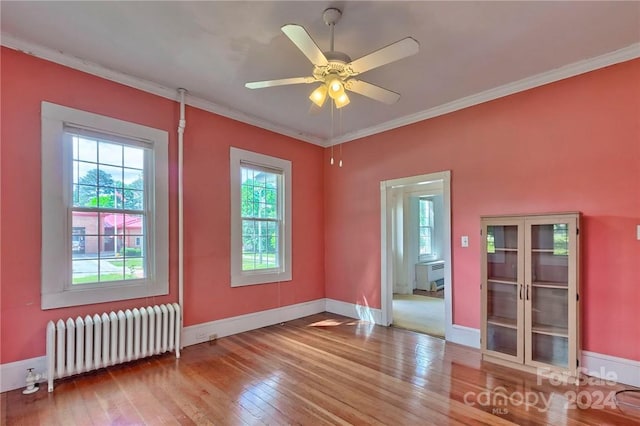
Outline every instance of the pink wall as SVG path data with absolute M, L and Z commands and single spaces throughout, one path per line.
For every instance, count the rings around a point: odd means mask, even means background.
M 379 181 L 445 170 L 452 170 L 453 241 L 469 234 L 470 248 L 453 246 L 454 323 L 479 328 L 479 215 L 488 214 L 575 210 L 583 211 L 583 348 L 588 350 L 640 361 L 640 325 L 634 314 L 640 300 L 640 243 L 635 240 L 635 225 L 640 223 L 640 60 L 636 60 L 343 145 L 344 168 L 328 167 L 328 151 L 193 108 L 188 108 L 185 144 L 185 324 L 190 325 L 326 297 L 380 307 Z M 44 355 L 44 325 L 50 319 L 177 300 L 177 152 L 176 129 L 178 112 L 177 103 L 2 47 L 1 82 L 1 183 L 0 342 L 0 364 Z M 40 102 L 45 100 L 167 130 L 170 136 L 170 296 L 46 311 L 40 310 Z M 229 288 L 229 145 L 293 160 L 293 282 Z
M 480 215 L 565 211 L 581 211 L 583 215 L 582 320 L 583 349 L 640 361 L 640 322 L 636 319 L 640 300 L 640 242 L 635 239 L 635 228 L 640 222 L 640 59 L 593 72 L 408 126 L 348 143 L 343 146 L 344 168 L 329 167 L 325 151 L 326 297 L 380 308 L 380 181 L 447 170 L 451 170 L 452 211 L 454 323 L 475 328 L 480 327 L 480 248 L 479 243 Z M 461 235 L 469 235 L 470 248 L 460 248 Z
M 184 172 L 185 192 L 184 208 L 185 212 L 185 324 L 189 325 L 317 299 L 324 297 L 323 204 L 323 149 L 318 147 L 195 109 L 190 109 L 187 119 Z M 231 288 L 229 284 L 230 276 L 230 204 L 229 145 L 291 160 L 292 164 L 292 199 L 293 215 L 292 244 L 293 280 L 288 282 Z
M 45 355 L 45 327 L 48 320 L 177 300 L 177 136 L 178 106 L 175 102 L 2 47 L 1 80 L 1 202 L 0 331 L 0 364 Z M 322 149 L 317 147 L 196 109 L 187 108 L 185 140 L 185 325 L 193 324 L 306 301 L 324 297 L 323 210 L 323 186 Z M 44 100 L 169 131 L 170 138 L 170 296 L 45 311 L 40 310 L 40 103 Z M 293 281 L 233 289 L 229 287 L 229 145 L 293 160 L 293 202 L 296 213 L 293 220 Z

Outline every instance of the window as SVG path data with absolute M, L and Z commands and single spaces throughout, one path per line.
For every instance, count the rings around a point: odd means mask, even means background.
M 291 165 L 289 161 L 231 147 L 230 151 L 231 189 L 231 286 L 239 286 L 291 280 Z
M 421 261 L 433 258 L 436 254 L 434 250 L 434 201 L 430 198 L 419 198 L 419 257 Z
M 168 132 L 43 102 L 42 107 L 42 239 L 42 307 L 45 309 L 158 295 L 168 293 L 168 176 Z

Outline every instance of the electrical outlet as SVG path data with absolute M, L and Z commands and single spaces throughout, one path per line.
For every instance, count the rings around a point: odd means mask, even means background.
M 462 236 L 461 239 L 461 246 L 464 247 L 468 247 L 469 245 L 469 237 L 467 236 Z

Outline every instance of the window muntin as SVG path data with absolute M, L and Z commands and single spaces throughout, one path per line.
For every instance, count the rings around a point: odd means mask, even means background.
M 291 161 L 230 147 L 231 195 L 231 287 L 291 280 Z
M 435 255 L 434 250 L 434 203 L 432 199 L 428 198 L 419 198 L 419 255 L 422 258 L 427 258 Z
M 73 189 L 70 209 L 72 225 L 72 285 L 134 280 L 146 278 L 147 267 L 145 247 L 135 242 L 145 240 L 148 199 L 144 181 L 154 179 L 149 170 L 145 170 L 145 157 L 149 155 L 148 150 L 139 146 L 134 142 L 114 142 L 106 135 L 88 137 L 73 129 L 67 128 L 64 136 L 72 145 Z M 77 235 L 79 229 L 83 229 L 82 238 L 83 246 L 80 250 L 80 239 Z

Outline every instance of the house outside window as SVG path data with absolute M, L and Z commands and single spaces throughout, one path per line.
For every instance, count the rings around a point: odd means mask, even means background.
M 42 258 L 42 309 L 168 294 L 168 134 L 164 131 L 44 102 L 42 106 L 42 203 L 43 207 L 42 226 L 43 245 Z
M 232 237 L 231 286 L 239 286 L 291 280 L 291 163 L 285 160 L 235 148 L 230 148 L 231 167 Z

